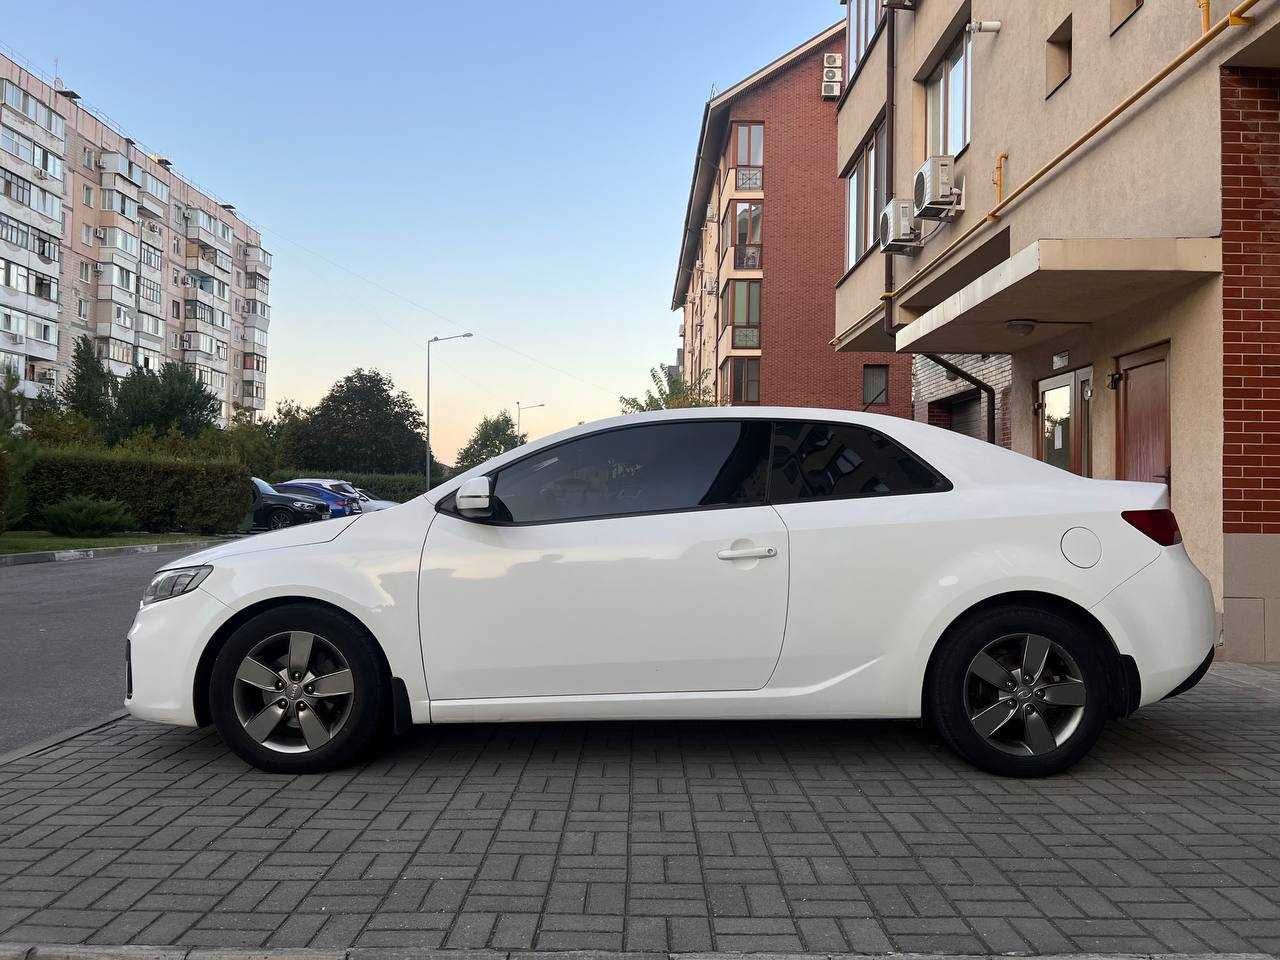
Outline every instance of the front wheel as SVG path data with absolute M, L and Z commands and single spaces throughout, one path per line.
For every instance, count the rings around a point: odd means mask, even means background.
M 268 527 L 272 530 L 277 530 L 286 528 L 294 524 L 293 516 L 288 510 L 282 509 L 276 509 L 270 515 L 268 521 Z
M 369 750 L 385 728 L 390 696 L 370 639 L 358 625 L 334 611 L 306 603 L 294 603 L 266 611 L 245 622 L 228 639 L 215 660 L 210 682 L 210 707 L 215 724 L 228 746 L 247 762 L 268 772 L 300 774 L 325 771 L 353 762 Z
M 945 641 L 931 672 L 925 697 L 941 736 L 957 753 L 981 769 L 1003 776 L 1037 777 L 1065 771 L 1083 757 L 1098 739 L 1107 718 L 1108 693 L 1106 668 L 1094 637 L 1070 620 L 1034 607 L 1007 607 L 983 613 L 963 625 Z

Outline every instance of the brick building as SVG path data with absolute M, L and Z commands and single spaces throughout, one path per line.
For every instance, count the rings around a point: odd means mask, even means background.
M 879 353 L 834 353 L 829 345 L 835 312 L 835 284 L 842 272 L 845 226 L 842 180 L 837 176 L 835 109 L 829 88 L 824 96 L 824 69 L 840 70 L 845 26 L 840 22 L 715 97 L 706 105 L 693 173 L 671 309 L 683 311 L 680 327 L 682 373 L 689 382 L 705 384 L 720 402 L 857 409 L 911 416 L 911 365 L 908 357 Z
M 949 387 L 931 364 L 964 353 L 968 371 L 988 357 L 998 424 L 1013 449 L 1087 476 L 1167 483 L 1187 550 L 1210 580 L 1223 615 L 1223 657 L 1280 662 L 1280 309 L 1280 1 L 1216 0 L 1202 5 L 1173 0 L 1048 0 L 1018 5 L 1002 0 L 920 0 L 888 6 L 878 0 L 847 0 L 849 73 L 838 112 L 839 161 L 856 221 L 859 256 L 837 290 L 836 349 L 893 349 L 916 358 L 918 417 L 953 426 L 957 407 L 930 394 Z M 907 222 L 895 227 L 893 253 L 880 253 L 879 213 L 894 199 L 906 202 Z M 971 422 L 973 393 L 954 380 L 949 389 L 968 393 L 960 412 Z

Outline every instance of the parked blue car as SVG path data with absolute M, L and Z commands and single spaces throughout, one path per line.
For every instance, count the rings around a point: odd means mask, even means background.
M 353 497 L 332 491 L 318 484 L 286 482 L 273 485 L 280 493 L 289 493 L 317 498 L 329 504 L 331 517 L 342 517 L 360 513 L 361 509 L 358 497 Z

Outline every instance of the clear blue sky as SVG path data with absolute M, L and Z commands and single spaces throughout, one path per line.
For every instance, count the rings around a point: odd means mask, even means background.
M 262 231 L 274 255 L 269 400 L 316 401 L 335 379 L 356 366 L 379 367 L 420 401 L 425 390 L 423 340 L 471 328 L 479 336 L 433 349 L 433 428 L 437 453 L 448 461 L 481 415 L 524 401 L 548 404 L 524 415 L 531 436 L 617 412 L 616 394 L 642 392 L 649 367 L 674 360 L 678 315 L 668 311 L 682 220 L 702 109 L 713 83 L 723 89 L 841 17 L 838 0 L 679 0 L 605 4 L 575 0 L 488 4 L 439 0 L 360 3 L 225 0 L 211 5 L 136 0 L 118 17 L 92 5 L 53 1 L 9 11 L 2 40 L 48 74 L 57 66 L 65 82 L 146 145 L 173 158 L 176 169 L 238 206 Z M 326 257 L 435 313 L 421 310 L 326 262 Z M 481 338 L 482 334 L 577 376 L 564 375 Z

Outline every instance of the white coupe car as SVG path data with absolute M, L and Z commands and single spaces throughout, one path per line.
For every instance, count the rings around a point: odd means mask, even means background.
M 1216 620 L 1210 586 L 1188 558 L 1161 485 L 1084 479 L 991 445 L 912 421 L 850 412 L 785 408 L 717 408 L 641 414 L 573 428 L 502 455 L 392 509 L 243 539 L 184 558 L 155 574 L 128 635 L 127 706 L 136 717 L 188 726 L 215 723 L 232 750 L 259 768 L 280 772 L 319 771 L 355 761 L 387 735 L 412 723 L 678 718 L 925 718 L 962 757 L 998 775 L 1039 776 L 1065 769 L 1088 751 L 1106 722 L 1196 684 L 1211 662 Z

